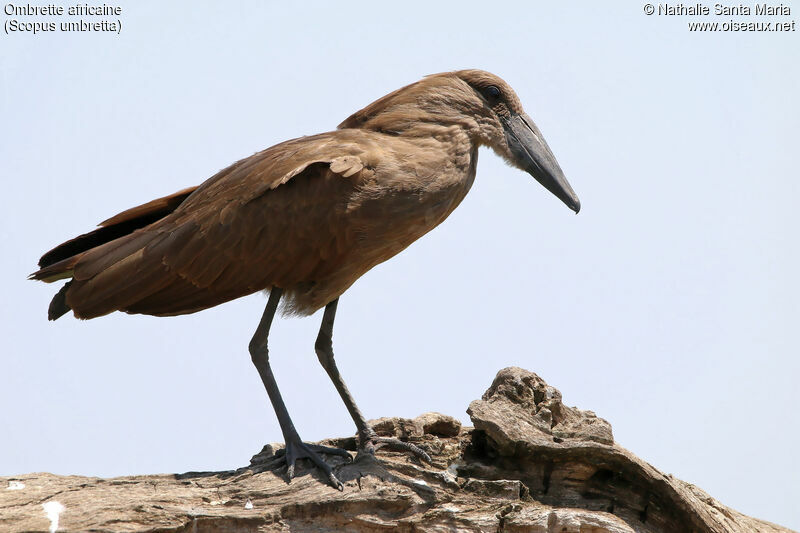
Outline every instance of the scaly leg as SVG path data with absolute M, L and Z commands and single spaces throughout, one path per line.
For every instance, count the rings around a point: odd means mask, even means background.
M 333 454 L 351 458 L 348 452 L 341 449 L 303 443 L 292 421 L 280 394 L 277 384 L 269 364 L 268 341 L 269 330 L 283 290 L 279 288 L 273 288 L 270 293 L 269 299 L 260 322 L 249 345 L 249 349 L 252 360 L 258 371 L 277 416 L 284 438 L 286 446 L 284 458 L 287 465 L 287 476 L 290 482 L 294 476 L 295 462 L 301 458 L 308 458 L 326 474 L 331 485 L 343 491 L 343 486 L 333 473 L 331 467 L 320 457 L 319 453 Z
M 430 464 L 431 458 L 424 450 L 413 444 L 405 442 L 395 438 L 379 437 L 367 423 L 363 415 L 360 411 L 342 378 L 335 363 L 332 342 L 333 325 L 338 302 L 338 298 L 328 304 L 325 308 L 321 325 L 315 345 L 316 353 L 321 364 L 328 374 L 357 427 L 359 443 L 359 448 L 373 454 L 376 449 L 384 446 L 395 450 L 411 452 Z

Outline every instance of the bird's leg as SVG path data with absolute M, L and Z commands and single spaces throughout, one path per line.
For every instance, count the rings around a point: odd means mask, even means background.
M 284 458 L 287 465 L 287 476 L 290 481 L 294 477 L 295 463 L 297 459 L 308 458 L 327 475 L 329 482 L 336 488 L 343 491 L 343 486 L 333 473 L 331 467 L 319 456 L 318 452 L 339 455 L 351 459 L 348 452 L 341 449 L 303 443 L 290 417 L 280 393 L 269 364 L 268 343 L 269 330 L 283 290 L 279 288 L 273 288 L 270 293 L 269 299 L 260 322 L 249 345 L 249 349 L 252 360 L 258 371 L 277 416 L 284 438 L 286 446 Z
M 320 362 L 332 381 L 357 427 L 359 443 L 359 448 L 373 454 L 376 448 L 385 447 L 397 450 L 410 452 L 430 463 L 431 459 L 427 453 L 416 445 L 402 441 L 396 438 L 380 437 L 367 423 L 343 380 L 335 363 L 332 342 L 333 325 L 338 302 L 338 298 L 327 304 L 325 308 L 321 325 L 315 345 L 315 349 Z

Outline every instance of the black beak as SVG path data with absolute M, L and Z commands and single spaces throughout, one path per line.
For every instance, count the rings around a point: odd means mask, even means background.
M 531 118 L 524 113 L 512 115 L 510 119 L 504 120 L 506 138 L 516 163 L 576 213 L 580 212 L 580 201 L 565 177 L 563 172 L 543 137 Z

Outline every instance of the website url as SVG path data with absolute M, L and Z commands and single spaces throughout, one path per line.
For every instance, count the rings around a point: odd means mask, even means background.
M 722 23 L 716 22 L 689 22 L 688 27 L 690 32 L 721 32 L 740 31 L 763 32 L 795 32 L 795 20 L 788 22 L 741 22 L 731 21 Z

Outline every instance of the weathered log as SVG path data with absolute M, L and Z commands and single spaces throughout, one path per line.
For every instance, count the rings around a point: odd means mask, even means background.
M 278 446 L 267 446 L 245 467 L 234 471 L 135 476 L 108 479 L 35 473 L 0 479 L 0 531 L 107 531 L 152 532 L 377 531 L 485 531 L 649 533 L 673 532 L 700 533 L 777 533 L 791 530 L 743 515 L 719 503 L 699 488 L 660 472 L 614 442 L 610 425 L 593 413 L 564 405 L 559 392 L 533 373 L 517 368 L 501 369 L 488 391 L 468 408 L 475 428 L 462 428 L 456 419 L 431 412 L 414 419 L 386 418 L 372 422 L 378 433 L 401 437 L 428 449 L 434 462 L 428 466 L 409 456 L 379 449 L 377 458 L 368 455 L 346 464 L 341 458 L 328 456 L 345 488 L 341 493 L 331 487 L 313 470 L 302 471 L 290 485 L 272 465 L 281 452 Z M 323 441 L 327 444 L 355 450 L 354 437 Z

